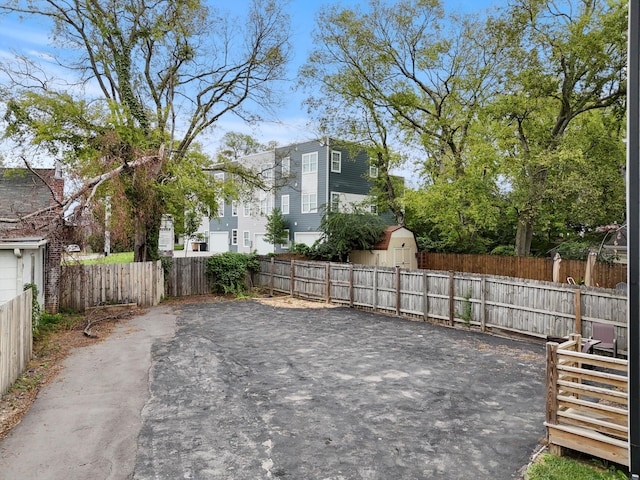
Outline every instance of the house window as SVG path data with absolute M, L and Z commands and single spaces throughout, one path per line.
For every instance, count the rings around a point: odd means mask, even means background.
M 243 231 L 243 246 L 249 248 L 250 246 L 250 232 L 248 231 Z
M 331 201 L 330 210 L 334 212 L 339 212 L 340 208 L 340 194 L 338 193 L 332 192 L 331 195 Z
M 231 205 L 232 215 L 233 216 L 238 216 L 238 202 L 234 200 L 233 200 Z
M 316 173 L 318 169 L 318 152 L 311 152 L 313 153 L 302 154 L 302 173 Z
M 218 204 L 217 215 L 217 217 L 224 217 L 224 202 L 222 202 Z
M 268 163 L 266 163 L 261 165 L 260 170 L 260 175 L 266 180 L 271 180 L 273 177 L 273 165 Z
M 286 157 L 282 159 L 281 168 L 282 175 L 283 177 L 287 177 L 290 173 L 290 157 Z
M 280 245 L 282 249 L 288 249 L 290 245 L 290 231 L 289 229 L 285 229 L 286 235 L 286 242 Z
M 216 182 L 223 182 L 224 180 L 224 172 L 217 172 L 219 173 L 214 173 L 213 177 Z
M 243 205 L 243 216 L 246 217 L 250 217 L 251 215 L 251 203 L 248 202 Z
M 317 210 L 317 193 L 311 193 L 307 194 L 302 194 L 302 213 L 315 213 Z
M 341 152 L 337 151 L 332 151 L 331 154 L 331 172 L 338 173 L 342 172 L 341 171 Z
M 371 204 L 370 207 L 370 213 L 378 215 L 378 206 L 374 204 Z
M 290 199 L 289 195 L 282 195 L 281 198 L 281 213 L 284 214 L 289 214 L 290 212 L 290 206 L 289 208 L 290 203 Z
M 272 198 L 268 197 L 260 201 L 260 214 L 266 216 L 271 214 L 273 205 Z
M 236 229 L 232 229 L 232 245 L 238 245 L 238 230 Z
M 370 165 L 370 167 L 369 176 L 372 178 L 377 178 L 378 176 L 378 167 L 374 165 Z

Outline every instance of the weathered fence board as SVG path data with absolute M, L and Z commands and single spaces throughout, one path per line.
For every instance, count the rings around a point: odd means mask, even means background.
M 26 367 L 32 355 L 32 290 L 28 289 L 18 296 L 7 302 L 0 305 L 0 396 L 5 394 Z
M 575 331 L 588 338 L 591 332 L 593 322 L 610 323 L 615 326 L 619 345 L 624 348 L 627 340 L 626 295 L 624 291 L 471 273 L 415 270 L 347 264 L 284 260 L 271 258 L 261 260 L 261 271 L 257 276 L 257 285 L 272 288 L 276 292 L 290 293 L 293 277 L 294 295 L 393 314 L 416 317 L 454 324 L 479 326 L 483 330 L 491 329 L 518 333 L 543 338 L 548 336 L 563 337 Z
M 210 279 L 207 273 L 207 257 L 174 257 L 165 280 L 166 286 L 166 294 L 170 297 L 178 297 L 194 295 L 201 295 L 210 293 L 212 287 Z
M 148 306 L 157 305 L 164 295 L 164 273 L 160 262 L 138 262 L 122 264 L 80 265 L 67 265 L 63 267 L 61 285 L 60 308 L 82 311 L 90 307 L 108 304 L 135 303 L 140 306 Z
M 552 281 L 552 260 L 548 258 L 537 258 L 488 255 L 450 254 L 426 252 L 418 252 L 418 269 L 441 270 L 513 277 L 544 281 Z M 596 262 L 592 275 L 594 284 L 604 288 L 615 288 L 618 283 L 627 281 L 627 270 L 626 265 L 617 263 L 610 264 L 602 262 Z M 586 261 L 570 260 L 562 260 L 560 267 L 560 277 L 564 283 L 569 276 L 577 282 L 585 277 Z

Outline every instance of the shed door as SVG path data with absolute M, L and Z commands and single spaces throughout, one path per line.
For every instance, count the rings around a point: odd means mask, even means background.
M 404 268 L 410 268 L 410 247 L 402 247 L 400 248 L 394 248 L 394 266 L 398 266 Z

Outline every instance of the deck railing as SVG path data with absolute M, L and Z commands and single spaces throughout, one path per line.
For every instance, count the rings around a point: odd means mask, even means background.
M 568 341 L 560 344 L 552 342 L 547 343 L 547 370 L 546 425 L 549 446 L 553 453 L 562 454 L 562 449 L 567 448 L 624 465 L 629 465 L 628 444 L 628 364 L 627 360 L 582 352 L 582 337 L 577 334 L 571 334 Z

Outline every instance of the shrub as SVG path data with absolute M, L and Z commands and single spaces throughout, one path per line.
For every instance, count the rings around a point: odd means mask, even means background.
M 40 324 L 41 316 L 41 307 L 38 301 L 38 294 L 39 292 L 36 284 L 28 283 L 23 286 L 23 291 L 30 289 L 32 290 L 32 328 L 33 332 L 37 332 L 38 328 Z
M 210 257 L 207 263 L 207 273 L 213 278 L 213 291 L 226 293 L 241 294 L 249 290 L 247 283 L 247 277 L 249 273 L 254 273 L 260 271 L 260 264 L 256 254 L 243 254 L 232 252 L 226 252 L 222 254 Z
M 515 247 L 512 245 L 501 245 L 496 247 L 491 251 L 491 255 L 510 256 L 515 256 L 516 254 Z

